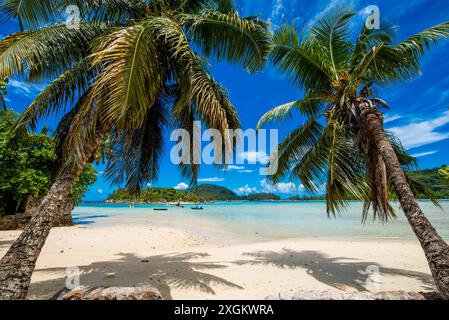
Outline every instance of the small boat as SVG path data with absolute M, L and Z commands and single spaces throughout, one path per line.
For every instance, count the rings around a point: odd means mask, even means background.
M 193 210 L 203 210 L 204 208 L 199 206 L 195 206 L 190 208 Z
M 169 209 L 167 208 L 153 208 L 154 211 L 166 211 Z

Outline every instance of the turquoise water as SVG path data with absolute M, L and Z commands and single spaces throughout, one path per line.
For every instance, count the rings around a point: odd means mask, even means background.
M 285 202 L 236 202 L 216 203 L 203 205 L 204 210 L 200 211 L 191 210 L 189 205 L 184 208 L 161 205 L 138 205 L 132 209 L 125 204 L 86 203 L 74 209 L 74 222 L 89 227 L 103 226 L 113 224 L 142 224 L 181 227 L 187 230 L 200 228 L 204 231 L 217 232 L 229 232 L 244 235 L 253 235 L 274 239 L 298 237 L 357 238 L 380 238 L 415 239 L 402 211 L 398 210 L 396 220 L 383 224 L 369 219 L 365 224 L 361 223 L 362 202 L 352 202 L 345 212 L 335 217 L 328 218 L 325 212 L 325 201 Z M 435 207 L 429 201 L 421 201 L 420 205 L 426 215 L 438 231 L 445 239 L 449 239 L 449 201 L 441 202 L 443 210 Z M 153 207 L 165 207 L 168 211 L 154 211 Z

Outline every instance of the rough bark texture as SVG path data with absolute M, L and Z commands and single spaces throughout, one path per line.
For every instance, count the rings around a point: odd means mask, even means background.
M 34 270 L 37 259 L 52 227 L 60 220 L 60 215 L 67 210 L 67 200 L 70 196 L 71 188 L 80 173 L 99 145 L 106 133 L 106 131 L 95 138 L 92 142 L 84 146 L 85 157 L 77 165 L 67 169 L 57 176 L 47 194 L 44 198 L 37 213 L 32 217 L 30 221 L 16 241 L 12 244 L 5 256 L 0 261 L 0 299 L 23 299 L 26 297 L 32 274 Z
M 71 213 L 73 211 L 74 207 L 74 202 L 72 197 L 68 196 L 65 203 L 62 205 L 61 210 L 54 222 L 54 227 L 61 226 L 71 226 L 73 225 L 73 221 Z
M 27 292 L 36 261 L 53 224 L 70 193 L 72 184 L 74 183 L 79 173 L 73 170 L 68 170 L 56 179 L 48 193 L 43 200 L 38 213 L 34 215 L 20 236 L 12 245 L 6 254 L 0 261 L 0 299 L 21 299 L 26 297 Z
M 370 136 L 381 154 L 385 163 L 389 179 L 392 184 L 404 212 L 408 220 L 424 251 L 435 283 L 440 293 L 449 300 L 449 245 L 442 239 L 421 210 L 409 186 L 404 172 L 383 127 L 383 121 L 382 116 L 376 109 L 371 107 L 368 103 L 361 101 L 359 107 L 360 107 L 363 124 L 366 131 Z

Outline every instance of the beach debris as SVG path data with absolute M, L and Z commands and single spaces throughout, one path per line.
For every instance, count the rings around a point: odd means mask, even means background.
M 163 298 L 159 291 L 155 288 L 147 286 L 141 287 L 92 287 L 82 286 L 73 290 L 63 289 L 53 298 L 57 300 L 163 300 Z
M 277 295 L 273 295 L 266 297 L 266 300 L 442 300 L 443 298 L 436 292 L 417 292 L 395 291 L 390 291 L 373 293 L 369 292 L 340 292 L 328 290 L 320 291 L 316 290 L 304 291 L 290 292 L 281 292 Z

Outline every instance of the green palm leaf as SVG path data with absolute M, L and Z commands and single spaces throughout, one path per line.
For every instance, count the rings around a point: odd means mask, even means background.
M 314 41 L 320 45 L 325 49 L 328 59 L 331 63 L 332 68 L 335 78 L 338 79 L 338 71 L 343 67 L 348 58 L 348 54 L 352 48 L 352 44 L 347 39 L 349 38 L 350 34 L 349 24 L 354 14 L 351 9 L 343 8 L 338 8 L 340 9 L 333 10 L 319 19 L 313 27 L 311 32 L 314 37 Z
M 47 0 L 1 0 L 0 3 L 0 24 L 2 24 L 9 20 L 17 17 L 22 30 L 26 29 L 36 29 L 47 23 L 49 21 L 54 21 L 56 16 L 59 14 L 57 1 Z
M 257 71 L 263 67 L 270 47 L 270 41 L 269 34 L 265 31 L 267 26 L 264 22 L 256 18 L 245 19 L 240 17 L 236 12 L 226 14 L 211 10 L 207 10 L 199 14 L 183 14 L 179 16 L 180 23 L 186 27 L 187 35 L 193 43 L 197 44 L 207 56 L 211 55 L 220 60 L 225 59 L 230 62 L 235 63 L 242 63 L 245 68 L 252 71 Z
M 327 63 L 325 50 L 314 45 L 311 39 L 304 39 L 297 34 L 294 26 L 283 25 L 275 34 L 273 40 L 273 48 L 271 54 L 271 58 L 274 64 L 279 68 L 281 72 L 289 76 L 292 83 L 300 85 L 306 90 L 317 92 L 330 88 L 332 80 L 332 71 Z

